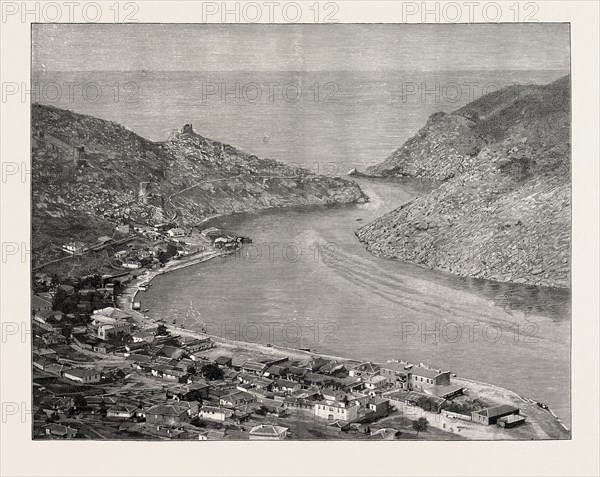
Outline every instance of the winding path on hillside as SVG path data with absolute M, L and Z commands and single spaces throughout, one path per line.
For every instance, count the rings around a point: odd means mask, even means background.
M 165 204 L 169 204 L 170 208 L 173 212 L 169 214 L 168 220 L 171 221 L 175 220 L 180 214 L 179 208 L 175 204 L 173 201 L 173 197 L 200 186 L 207 184 L 226 181 L 229 181 L 248 176 L 259 179 L 291 179 L 295 180 L 300 178 L 302 176 L 286 176 L 264 175 L 253 175 L 251 174 L 247 175 L 241 174 L 235 176 L 208 180 L 198 183 L 175 192 L 168 196 L 165 201 Z

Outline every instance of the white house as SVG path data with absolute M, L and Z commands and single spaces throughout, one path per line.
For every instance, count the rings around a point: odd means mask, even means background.
M 130 225 L 126 224 L 124 225 L 119 225 L 115 227 L 115 230 L 120 233 L 123 234 L 129 234 L 131 229 Z
M 95 369 L 73 368 L 63 372 L 64 377 L 73 381 L 81 383 L 98 383 L 101 379 L 101 372 Z
M 198 418 L 205 419 L 220 422 L 224 422 L 228 416 L 232 415 L 232 411 L 221 407 L 211 406 L 202 406 L 199 411 Z
M 358 415 L 358 405 L 355 403 L 347 403 L 343 401 L 321 401 L 314 404 L 314 416 L 321 418 L 331 420 L 353 421 L 357 419 Z
M 112 324 L 103 324 L 98 327 L 98 336 L 100 339 L 107 340 L 112 336 L 121 333 L 130 334 L 131 330 L 131 326 L 128 322 L 122 321 L 118 321 Z
M 75 437 L 77 433 L 77 429 L 62 425 L 61 424 L 51 423 L 52 424 L 45 425 L 44 428 L 46 435 L 69 439 Z
M 137 261 L 124 261 L 123 263 L 122 261 L 121 267 L 129 269 L 137 269 L 141 268 L 141 263 Z
M 379 390 L 384 387 L 387 382 L 387 378 L 383 376 L 379 375 L 370 376 L 365 379 L 364 384 L 365 388 L 371 391 Z
M 83 252 L 86 248 L 84 243 L 83 242 L 75 241 L 77 242 L 73 242 L 63 245 L 63 250 L 71 254 L 75 254 Z
M 168 229 L 167 234 L 171 237 L 182 237 L 186 235 L 186 233 L 184 229 L 180 228 L 173 228 L 169 230 Z
M 132 335 L 133 341 L 134 343 L 138 343 L 145 342 L 151 343 L 154 341 L 155 337 L 155 332 L 154 332 L 147 330 L 141 330 Z
M 114 255 L 114 258 L 119 260 L 125 258 L 128 254 L 129 252 L 126 250 L 119 250 L 121 251 L 117 251 Z
M 122 419 L 130 419 L 136 415 L 137 407 L 130 405 L 115 405 L 107 409 L 107 417 L 110 417 Z

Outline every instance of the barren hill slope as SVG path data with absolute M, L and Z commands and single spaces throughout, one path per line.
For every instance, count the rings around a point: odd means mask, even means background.
M 152 142 L 139 136 L 116 123 L 56 108 L 34 104 L 32 108 L 32 192 L 33 252 L 34 262 L 45 247 L 55 247 L 72 240 L 93 241 L 103 234 L 111 235 L 116 224 L 126 223 L 151 224 L 168 221 L 187 226 L 199 223 L 202 219 L 214 214 L 246 211 L 269 207 L 363 201 L 367 199 L 356 183 L 342 178 L 322 176 L 269 159 L 261 159 L 195 133 L 190 124 L 173 133 L 165 142 Z
M 356 235 L 376 254 L 409 261 L 461 275 L 547 286 L 568 287 L 570 283 L 570 199 L 570 89 L 569 76 L 545 86 L 514 86 L 487 95 L 450 114 L 437 113 L 431 117 L 425 127 L 384 162 L 369 169 L 367 173 L 385 176 L 411 176 L 445 180 L 439 188 L 391 212 L 358 230 Z

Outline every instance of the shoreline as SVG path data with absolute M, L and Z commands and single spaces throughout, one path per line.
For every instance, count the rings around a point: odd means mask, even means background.
M 418 267 L 424 270 L 440 273 L 453 277 L 460 278 L 486 281 L 487 282 L 493 282 L 502 285 L 525 286 L 566 293 L 571 293 L 572 288 L 568 287 L 562 287 L 539 284 L 527 283 L 520 283 L 513 281 L 504 281 L 491 277 L 480 277 L 460 272 L 452 271 L 441 268 L 427 266 L 423 264 L 393 256 L 389 256 L 383 253 L 373 251 L 369 243 L 358 236 L 357 232 L 361 227 L 354 232 L 354 234 L 359 242 L 364 245 L 365 250 L 376 257 L 391 261 L 396 261 L 410 264 Z
M 200 264 L 218 257 L 222 257 L 229 254 L 215 251 L 207 254 L 203 257 L 197 257 L 182 259 L 177 265 L 162 269 L 156 272 L 149 272 L 133 279 L 117 297 L 116 301 L 119 308 L 132 315 L 138 323 L 155 326 L 163 321 L 156 320 L 137 310 L 132 309 L 135 298 L 140 291 L 139 286 L 149 284 L 156 277 L 192 266 Z M 202 338 L 209 337 L 214 341 L 228 348 L 241 347 L 268 354 L 274 354 L 273 352 L 292 354 L 304 358 L 308 357 L 321 356 L 337 360 L 360 362 L 349 358 L 275 345 L 267 346 L 267 345 L 226 338 L 204 332 L 187 329 L 163 323 L 169 331 L 195 338 Z
M 205 262 L 214 258 L 226 256 L 226 253 L 219 251 L 202 252 L 198 252 L 193 256 L 189 256 L 183 259 L 168 262 L 164 267 L 156 271 L 149 271 L 133 279 L 131 283 L 117 296 L 117 302 L 121 297 L 121 296 L 126 294 L 131 297 L 128 308 L 133 312 L 133 304 L 137 295 L 140 291 L 139 286 L 148 286 L 154 278 L 175 271 Z M 134 287 L 135 287 L 135 292 L 131 295 L 130 293 Z
M 268 345 L 226 338 L 204 332 L 190 330 L 158 320 L 151 318 L 142 312 L 133 309 L 133 304 L 138 293 L 140 285 L 148 285 L 157 276 L 179 270 L 230 254 L 219 251 L 204 252 L 202 257 L 195 256 L 182 259 L 173 265 L 166 264 L 160 271 L 152 272 L 134 278 L 122 292 L 116 298 L 117 306 L 133 316 L 134 321 L 144 328 L 163 324 L 169 332 L 192 338 L 204 338 L 208 337 L 221 347 L 231 352 L 254 354 L 258 353 L 268 356 L 287 357 L 293 359 L 305 359 L 317 356 L 339 361 L 358 363 L 360 360 L 277 345 Z M 538 407 L 537 402 L 532 399 L 520 395 L 514 391 L 491 383 L 477 381 L 466 377 L 458 376 L 453 373 L 453 381 L 459 383 L 469 391 L 496 397 L 523 408 L 534 425 L 540 428 L 537 432 L 541 439 L 547 438 L 554 439 L 570 439 L 571 431 L 549 408 L 545 410 Z M 542 412 L 551 417 L 547 424 L 548 429 L 544 430 L 532 415 L 536 415 L 543 423 L 545 420 Z M 438 419 L 436 423 L 440 424 L 443 420 Z
M 446 269 L 435 267 L 431 267 L 423 264 L 393 256 L 389 256 L 383 253 L 373 251 L 369 242 L 359 237 L 356 230 L 354 233 L 360 243 L 364 245 L 367 251 L 374 256 L 387 260 L 405 262 L 419 267 L 425 270 L 447 274 L 454 277 L 479 280 L 483 280 L 504 285 L 525 286 L 534 287 L 543 289 L 568 293 L 572 291 L 571 287 L 554 286 L 541 284 L 529 283 L 519 283 L 514 281 L 502 280 L 492 277 L 481 277 L 457 271 L 451 271 Z

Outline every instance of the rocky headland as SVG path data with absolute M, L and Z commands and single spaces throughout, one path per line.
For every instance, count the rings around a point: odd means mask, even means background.
M 434 269 L 444 270 L 457 275 L 544 286 L 569 288 L 570 284 L 571 207 L 570 152 L 570 78 L 566 76 L 548 85 L 516 85 L 488 94 L 449 114 L 435 113 L 423 128 L 383 162 L 367 169 L 366 174 L 375 177 L 413 177 L 443 181 L 439 187 L 360 228 L 356 234 L 371 252 L 386 257 L 409 261 Z

